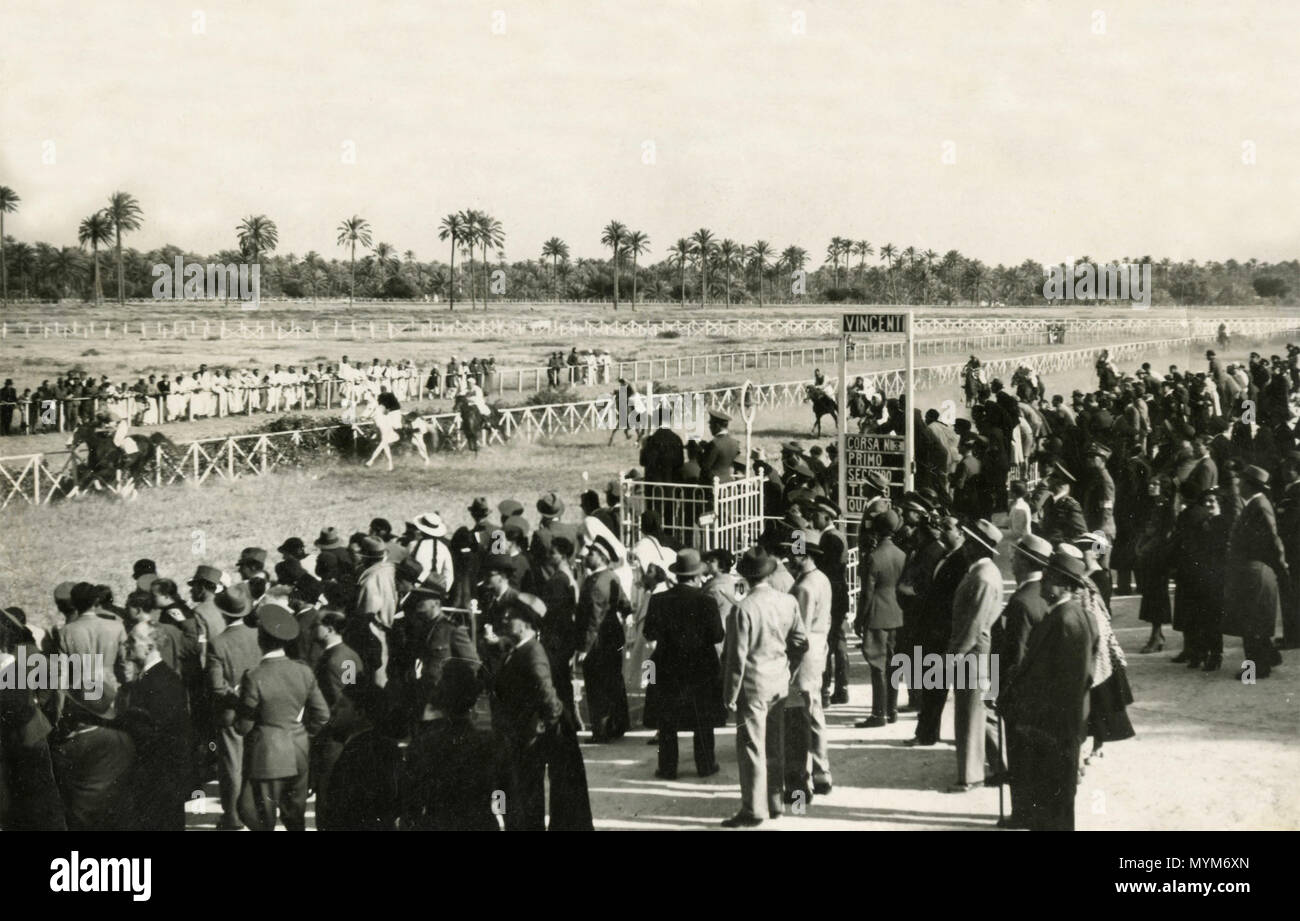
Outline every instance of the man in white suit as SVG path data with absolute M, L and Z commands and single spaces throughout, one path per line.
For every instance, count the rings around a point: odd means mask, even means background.
M 964 542 L 967 570 L 958 586 L 953 599 L 953 623 L 948 654 L 959 657 L 955 677 L 955 704 L 954 715 L 957 755 L 958 779 L 949 792 L 965 792 L 982 785 L 984 780 L 986 718 L 983 692 L 976 679 L 992 676 L 991 649 L 991 628 L 1000 615 L 1004 605 L 1001 573 L 992 558 L 1002 537 L 1001 532 L 987 520 L 982 519 L 972 525 L 962 527 L 968 539 Z M 994 755 L 1000 761 L 1000 752 Z
M 774 819 L 783 813 L 783 706 L 793 670 L 806 652 L 808 644 L 798 603 L 792 595 L 775 590 L 767 581 L 777 567 L 776 559 L 753 548 L 743 555 L 736 568 L 750 589 L 728 618 L 724 651 L 724 700 L 737 716 L 737 752 L 742 800 L 740 812 L 721 824 L 730 828 L 758 826 L 763 822 L 764 796 L 760 784 L 766 782 L 767 812 Z

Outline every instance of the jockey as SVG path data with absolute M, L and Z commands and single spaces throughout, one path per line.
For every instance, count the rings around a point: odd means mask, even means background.
M 129 437 L 130 419 L 123 418 L 118 420 L 113 430 L 113 444 L 128 456 L 136 454 L 138 450 L 135 440 Z
M 462 379 L 462 386 L 457 396 L 462 396 L 486 418 L 491 417 L 491 410 L 487 403 L 482 389 L 476 378 L 469 376 Z

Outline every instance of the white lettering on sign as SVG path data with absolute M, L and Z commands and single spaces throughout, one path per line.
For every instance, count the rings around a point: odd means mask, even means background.
M 845 433 L 845 445 L 847 500 L 844 504 L 847 513 L 858 514 L 863 512 L 876 491 L 867 487 L 869 473 L 877 471 L 886 473 L 893 487 L 902 488 L 906 464 L 905 437 L 900 435 L 872 435 Z
M 908 316 L 904 314 L 843 314 L 842 333 L 907 333 Z

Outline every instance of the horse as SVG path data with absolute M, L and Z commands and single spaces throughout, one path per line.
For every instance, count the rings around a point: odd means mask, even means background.
M 814 385 L 807 385 L 805 399 L 812 404 L 815 420 L 809 434 L 820 438 L 821 432 L 821 418 L 826 415 L 830 415 L 838 429 L 838 406 L 837 401 L 823 390 Z
M 74 484 L 68 495 L 75 496 L 84 491 L 107 489 L 121 496 L 134 498 L 137 481 L 144 476 L 150 464 L 157 460 L 163 447 L 174 448 L 175 444 L 162 433 L 154 433 L 146 437 L 133 435 L 128 439 L 134 447 L 134 451 L 115 443 L 114 434 L 103 427 L 102 421 L 94 421 L 77 426 L 69 443 L 69 450 L 74 459 L 73 472 Z
M 499 409 L 495 406 L 490 408 L 490 415 L 485 416 L 467 395 L 461 394 L 455 398 L 454 409 L 460 414 L 461 430 L 471 451 L 478 453 L 480 434 L 486 430 L 501 433 L 503 419 Z

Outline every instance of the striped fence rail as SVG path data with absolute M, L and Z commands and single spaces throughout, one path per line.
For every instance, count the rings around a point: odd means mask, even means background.
M 184 481 L 231 480 L 303 464 L 296 448 L 304 439 L 353 429 L 368 430 L 373 423 L 361 422 L 319 428 L 206 439 L 177 445 L 174 454 L 169 451 L 137 485 L 158 486 Z M 498 425 L 483 431 L 484 445 L 500 445 L 516 437 L 531 441 L 563 435 L 612 430 L 616 423 L 613 400 L 608 399 L 498 409 Z M 42 505 L 69 494 L 80 460 L 67 451 L 0 457 L 0 509 L 19 504 Z M 1047 375 L 1094 363 L 1100 350 L 1092 348 L 1042 353 L 986 361 L 984 366 L 992 376 L 1008 376 L 1023 364 Z M 810 379 L 748 384 L 749 405 L 766 410 L 794 407 L 804 403 Z M 1110 347 L 1111 356 L 1118 362 L 1130 361 L 1173 348 L 1184 348 L 1199 339 L 1214 338 L 1210 335 L 1124 343 Z M 706 407 L 738 412 L 746 395 L 746 384 L 682 393 L 683 399 L 701 400 Z M 462 448 L 465 442 L 457 413 L 427 415 L 434 447 Z M 960 383 L 963 363 L 915 367 L 915 388 L 921 390 Z M 905 370 L 892 369 L 858 374 L 886 394 L 899 394 L 905 387 Z M 327 448 L 321 454 L 337 453 L 337 449 Z

